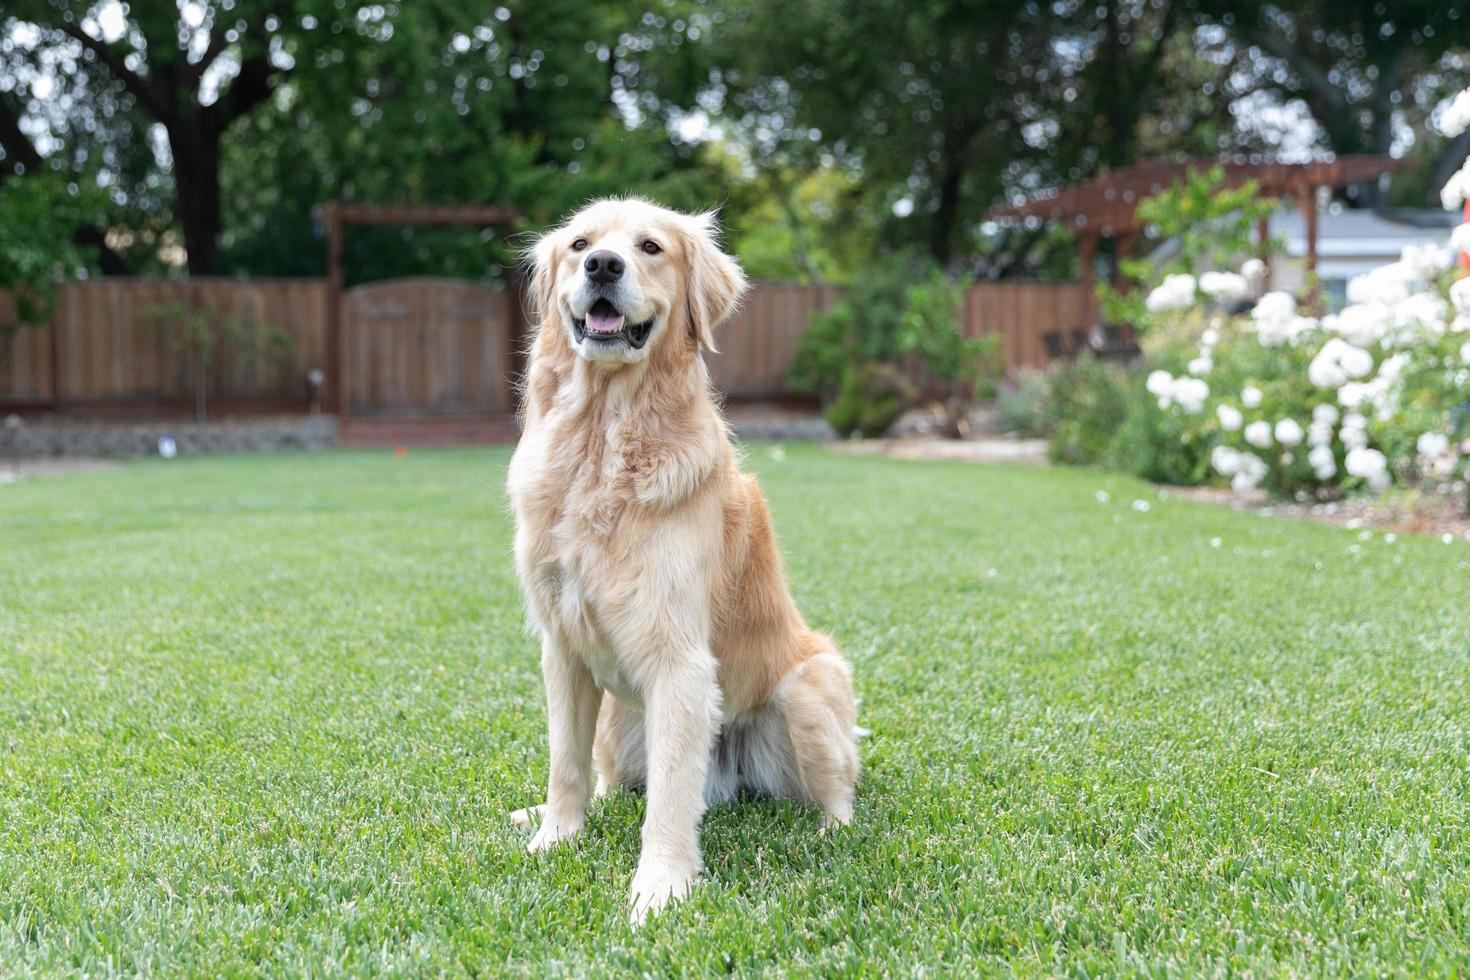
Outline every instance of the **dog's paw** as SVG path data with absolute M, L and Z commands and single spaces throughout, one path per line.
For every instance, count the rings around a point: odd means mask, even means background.
M 677 862 L 640 860 L 631 888 L 632 906 L 630 920 L 634 926 L 643 924 L 649 917 L 661 911 L 670 903 L 685 897 L 698 877 L 699 869 L 694 866 L 682 865 Z
M 818 833 L 824 835 L 830 830 L 846 826 L 851 822 L 853 814 L 853 808 L 851 803 L 844 803 L 832 807 L 825 810 L 820 820 Z
M 526 830 L 532 829 L 540 820 L 546 807 L 546 803 L 534 806 L 512 811 L 509 815 L 510 820 L 516 827 Z
M 527 846 L 527 851 L 534 854 L 546 851 L 561 841 L 572 839 L 580 833 L 585 825 L 583 816 L 559 818 L 551 814 L 544 805 L 512 813 L 512 819 L 518 826 L 531 827 L 533 820 L 539 819 L 540 824 Z

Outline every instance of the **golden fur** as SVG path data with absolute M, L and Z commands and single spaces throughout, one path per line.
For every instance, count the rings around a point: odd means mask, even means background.
M 829 638 L 808 628 L 790 596 L 764 498 L 754 478 L 739 472 L 727 428 L 712 396 L 700 347 L 714 348 L 715 330 L 733 311 L 746 285 L 742 271 L 714 243 L 711 216 L 679 214 L 637 199 L 597 201 L 540 239 L 534 250 L 533 296 L 538 322 L 525 386 L 524 432 L 509 470 L 508 489 L 517 524 L 514 557 L 531 619 L 541 636 L 551 762 L 546 804 L 512 815 L 524 827 L 540 821 L 529 848 L 536 852 L 581 831 L 592 792 L 603 793 L 622 785 L 646 785 L 648 797 L 640 860 L 631 888 L 635 921 L 684 894 L 701 869 L 697 827 L 708 799 L 725 799 L 744 789 L 813 801 L 824 808 L 823 827 L 850 820 L 858 770 L 850 669 Z M 653 323 L 645 347 L 583 340 L 573 328 L 603 286 L 592 283 L 586 256 L 619 255 L 628 268 L 615 286 L 623 321 Z

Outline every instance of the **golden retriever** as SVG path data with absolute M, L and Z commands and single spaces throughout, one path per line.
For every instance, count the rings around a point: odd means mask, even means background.
M 823 808 L 822 828 L 850 821 L 858 772 L 851 668 L 828 637 L 807 627 L 789 594 L 765 501 L 754 478 L 741 473 L 701 355 L 737 305 L 746 284 L 739 266 L 715 244 L 712 215 L 684 215 L 636 198 L 596 201 L 539 239 L 533 250 L 532 300 L 537 320 L 525 384 L 523 434 L 509 468 L 507 487 L 516 522 L 515 562 L 531 620 L 539 634 L 548 712 L 550 768 L 546 803 L 511 814 L 518 826 L 537 827 L 528 849 L 537 853 L 582 831 L 588 800 L 621 786 L 647 787 L 642 849 L 632 884 L 632 918 L 636 923 L 686 893 L 702 869 L 697 830 L 708 802 L 733 798 L 741 790 L 814 802 Z

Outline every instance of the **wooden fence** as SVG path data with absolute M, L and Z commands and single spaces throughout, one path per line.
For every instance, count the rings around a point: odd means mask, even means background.
M 49 326 L 24 327 L 0 342 L 0 403 L 64 405 L 76 408 L 146 408 L 172 403 L 192 403 L 195 380 L 189 340 L 179 313 L 205 314 L 215 322 L 230 324 L 210 357 L 207 391 L 213 400 L 250 407 L 305 408 L 308 402 L 307 372 L 324 363 L 326 282 L 309 279 L 251 280 L 197 279 L 188 281 L 106 279 L 63 286 Z
M 233 328 L 213 355 L 206 392 L 219 410 L 305 410 L 309 403 L 308 372 L 330 372 L 327 328 L 328 284 L 318 279 L 160 281 L 107 278 L 63 286 L 52 322 L 0 338 L 0 407 L 53 407 L 75 411 L 151 410 L 192 405 L 194 385 L 190 352 L 168 320 L 180 310 L 203 312 Z M 511 411 L 514 320 L 508 295 L 457 281 L 420 278 L 354 287 L 344 294 L 342 350 L 347 411 L 353 414 L 498 413 Z M 751 290 L 738 316 L 718 332 L 719 354 L 710 356 L 712 377 L 728 396 L 739 400 L 788 396 L 787 368 L 810 316 L 839 302 L 843 290 L 835 286 L 761 283 Z M 1082 327 L 1088 321 L 1089 297 L 1079 284 L 979 283 L 969 289 L 961 313 L 967 335 L 999 334 L 1011 370 L 1046 365 L 1045 334 Z M 8 313 L 0 294 L 0 321 Z

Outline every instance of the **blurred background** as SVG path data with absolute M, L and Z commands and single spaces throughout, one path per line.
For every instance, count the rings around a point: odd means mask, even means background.
M 680 209 L 719 208 L 729 244 L 758 285 L 713 372 L 732 401 L 790 407 L 829 405 L 845 382 L 903 393 L 898 379 L 846 378 L 852 361 L 896 363 L 914 391 L 948 396 L 984 375 L 1000 385 L 1089 348 L 1102 357 L 1136 357 L 1133 326 L 1096 296 L 1099 287 L 1129 288 L 1125 259 L 1176 252 L 1183 230 L 1135 212 L 1141 201 L 1220 161 L 1214 191 L 1249 185 L 1271 207 L 1252 215 L 1250 250 L 1277 256 L 1277 285 L 1310 290 L 1324 310 L 1343 305 L 1350 278 L 1398 255 L 1402 245 L 1444 237 L 1455 220 L 1438 206 L 1441 189 L 1468 155 L 1470 132 L 1446 137 L 1431 125 L 1466 79 L 1470 5 L 1456 0 L 1112 0 L 1044 2 L 460 2 L 5 0 L 0 9 L 0 397 L 16 418 L 320 413 L 343 418 L 342 438 L 394 443 L 408 437 L 405 419 L 434 416 L 440 440 L 506 438 L 524 326 L 514 267 L 529 236 L 595 195 L 638 193 Z M 959 336 L 934 338 L 925 314 L 957 304 Z M 966 407 L 935 413 L 934 426 L 956 432 L 969 426 Z M 879 357 L 853 354 L 851 336 L 877 346 Z

